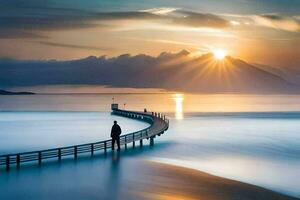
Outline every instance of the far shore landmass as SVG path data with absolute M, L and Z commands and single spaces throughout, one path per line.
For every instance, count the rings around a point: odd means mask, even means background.
M 257 186 L 228 179 L 212 175 L 196 170 L 167 164 L 163 164 L 155 162 L 147 162 L 144 166 L 145 172 L 146 180 L 152 180 L 150 181 L 141 181 L 140 183 L 136 184 L 139 192 L 137 195 L 141 195 L 141 199 L 148 199 L 163 200 L 165 199 L 180 200 L 234 200 L 296 200 L 300 198 L 292 197 Z
M 30 92 L 15 92 L 3 90 L 0 90 L 0 95 L 33 95 L 36 93 Z

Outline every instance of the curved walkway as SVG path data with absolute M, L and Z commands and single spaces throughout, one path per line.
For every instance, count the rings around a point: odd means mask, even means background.
M 89 153 L 93 156 L 96 151 L 100 151 L 102 150 L 106 153 L 108 149 L 110 149 L 112 145 L 111 139 L 103 141 L 97 142 L 57 148 L 35 151 L 3 155 L 0 155 L 0 166 L 5 166 L 8 171 L 12 165 L 18 168 L 20 167 L 21 163 L 37 161 L 40 166 L 43 160 L 47 159 L 52 160 L 56 159 L 60 161 L 64 157 L 72 157 L 77 158 L 78 154 L 87 154 Z M 120 144 L 124 146 L 127 150 L 127 144 L 131 142 L 134 149 L 136 141 L 140 141 L 139 142 L 142 147 L 144 139 L 150 139 L 150 145 L 154 145 L 154 138 L 161 135 L 168 129 L 169 125 L 169 120 L 165 116 L 160 113 L 150 113 L 130 111 L 117 109 L 113 109 L 112 114 L 146 122 L 150 124 L 150 126 L 144 129 L 135 132 L 120 136 Z

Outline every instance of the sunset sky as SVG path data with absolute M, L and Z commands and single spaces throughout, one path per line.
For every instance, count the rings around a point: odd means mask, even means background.
M 7 58 L 39 60 L 44 59 L 56 59 L 61 60 L 78 59 L 92 55 L 99 56 L 104 55 L 111 57 L 126 53 L 133 54 L 144 54 L 156 56 L 163 52 L 178 52 L 184 48 L 194 54 L 201 54 L 213 51 L 215 49 L 225 49 L 231 56 L 252 62 L 285 67 L 294 67 L 300 64 L 300 0 L 212 0 L 208 1 L 196 0 L 179 1 L 175 0 L 166 0 L 162 1 L 154 0 L 145 1 L 95 0 L 8 0 L 0 0 L 0 57 Z

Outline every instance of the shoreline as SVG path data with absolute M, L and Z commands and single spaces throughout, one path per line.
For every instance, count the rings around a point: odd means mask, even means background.
M 137 186 L 141 187 L 138 194 L 143 199 L 154 199 L 161 200 L 166 199 L 177 200 L 181 199 L 188 200 L 194 200 L 198 199 L 205 200 L 231 200 L 235 199 L 242 200 L 266 200 L 270 199 L 283 200 L 299 200 L 299 198 L 290 196 L 258 186 L 213 175 L 194 169 L 162 163 L 150 161 L 147 161 L 147 165 L 142 166 L 146 168 L 145 173 L 146 178 L 152 181 L 141 181 Z

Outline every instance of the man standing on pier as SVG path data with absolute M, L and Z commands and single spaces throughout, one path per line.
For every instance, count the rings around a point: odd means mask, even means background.
M 114 121 L 114 125 L 113 125 L 111 130 L 112 146 L 112 150 L 114 150 L 114 145 L 116 140 L 117 142 L 118 149 L 116 150 L 120 151 L 120 138 L 121 132 L 122 132 L 120 127 L 117 123 L 117 121 Z

